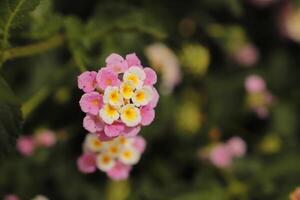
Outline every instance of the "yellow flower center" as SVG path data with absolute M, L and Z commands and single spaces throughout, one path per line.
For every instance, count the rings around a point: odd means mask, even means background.
M 117 102 L 118 100 L 119 94 L 118 96 L 117 92 L 112 92 L 110 95 L 110 100 L 114 102 Z
M 134 110 L 132 108 L 128 108 L 125 112 L 125 114 L 126 118 L 130 120 L 135 119 L 135 115 L 136 117 Z
M 107 107 L 106 111 L 109 116 L 114 116 L 116 114 L 117 110 L 113 107 L 109 105 L 107 105 Z
M 97 147 L 101 147 L 102 146 L 102 142 L 98 140 L 94 140 L 93 143 L 94 146 Z
M 139 80 L 137 76 L 133 74 L 132 74 L 128 76 L 128 80 L 132 81 L 134 85 L 137 85 Z
M 111 158 L 110 157 L 105 155 L 104 157 L 103 155 L 102 161 L 104 164 L 108 164 L 111 160 Z
M 143 92 L 138 92 L 136 95 L 136 99 L 139 101 L 143 101 L 145 98 L 145 93 Z
M 115 154 L 118 153 L 118 148 L 115 146 L 114 146 L 110 147 L 110 149 L 111 153 Z
M 124 151 L 124 153 L 123 154 L 125 158 L 130 159 L 132 156 L 132 152 L 130 151 Z

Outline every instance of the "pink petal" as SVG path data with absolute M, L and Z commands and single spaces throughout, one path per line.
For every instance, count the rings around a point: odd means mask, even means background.
M 97 75 L 96 77 L 97 85 L 100 89 L 105 90 L 106 87 L 109 86 L 118 86 L 122 83 L 121 82 L 118 78 L 117 74 L 107 67 L 106 67 L 99 70 Z
M 137 126 L 135 127 L 125 127 L 123 134 L 125 137 L 133 137 L 137 135 L 140 131 L 141 130 L 141 126 Z
M 118 54 L 114 53 L 110 54 L 106 59 L 105 62 L 108 64 L 119 62 L 125 61 L 124 60 L 124 58 Z
M 94 132 L 102 131 L 104 128 L 104 122 L 97 116 L 95 116 L 87 114 L 85 118 L 83 120 L 83 127 L 88 131 L 91 133 L 96 133 Z
M 152 99 L 148 105 L 153 108 L 155 108 L 157 106 L 159 99 L 160 96 L 159 95 L 156 89 L 154 87 L 152 88 L 153 92 L 153 95 Z
M 153 121 L 155 117 L 155 113 L 154 109 L 150 106 L 145 106 L 141 108 L 141 118 L 142 116 L 141 124 L 144 126 L 150 125 Z
M 123 73 L 128 69 L 128 65 L 126 61 L 122 61 L 124 62 L 120 62 L 109 64 L 107 64 L 107 68 L 117 74 L 122 73 Z
M 154 85 L 157 81 L 157 77 L 156 72 L 152 69 L 148 67 L 144 69 L 144 71 L 146 75 L 146 79 L 144 80 L 144 84 L 147 85 Z
M 93 153 L 83 153 L 77 160 L 77 166 L 79 171 L 83 173 L 92 173 L 96 171 L 96 155 Z
M 86 113 L 88 113 L 94 115 L 98 115 L 99 110 L 102 108 L 103 104 L 103 102 L 102 95 L 101 95 L 97 92 L 90 92 L 92 93 L 87 93 L 82 96 L 79 103 L 80 103 L 81 110 Z
M 107 125 L 104 127 L 104 131 L 107 136 L 110 137 L 116 137 L 123 133 L 125 128 L 125 125 L 123 123 L 117 122 L 115 122 L 111 125 Z
M 122 164 L 124 163 L 118 162 L 117 162 L 114 167 L 107 172 L 108 177 L 109 177 L 113 180 L 118 181 L 127 179 L 131 170 L 131 166 L 127 165 Z
M 140 60 L 139 59 L 136 55 L 137 54 L 133 53 L 131 54 L 127 54 L 126 56 L 126 60 L 128 64 L 128 67 L 135 66 L 140 66 L 141 64 Z
M 103 132 L 105 131 L 100 131 L 95 133 L 99 138 L 101 141 L 109 141 L 114 139 L 114 137 L 109 137 Z
M 138 137 L 135 137 L 134 142 L 134 146 L 136 150 L 140 153 L 143 153 L 146 147 L 146 142 L 144 138 L 140 136 L 136 136 Z
M 86 93 L 94 91 L 96 86 L 96 78 L 97 72 L 93 71 L 88 71 L 84 72 L 78 76 L 78 85 L 79 89 L 81 89 Z

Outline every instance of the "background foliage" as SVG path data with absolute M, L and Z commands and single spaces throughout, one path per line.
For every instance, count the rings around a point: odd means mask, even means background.
M 260 199 L 287 199 L 289 193 L 300 183 L 299 130 L 300 87 L 299 82 L 300 67 L 299 44 L 285 38 L 278 29 L 278 18 L 280 11 L 288 1 L 278 1 L 267 7 L 257 7 L 249 1 L 227 0 L 180 1 L 156 0 L 127 1 L 89 0 L 81 1 L 63 0 L 0 0 L 0 61 L 1 65 L 0 90 L 0 197 L 8 193 L 16 193 L 23 199 L 29 199 L 38 194 L 44 194 L 51 199 L 104 199 L 115 200 L 130 199 L 169 200 Z M 148 142 L 147 149 L 140 162 L 134 169 L 129 180 L 121 182 L 111 182 L 102 174 L 84 175 L 79 173 L 76 167 L 76 160 L 80 153 L 85 132 L 81 125 L 83 116 L 78 104 L 81 93 L 77 88 L 77 75 L 86 68 L 95 70 L 103 66 L 105 57 L 113 52 L 123 55 L 136 51 L 146 66 L 152 63 L 145 57 L 145 49 L 150 45 L 157 42 L 165 44 L 173 51 L 179 60 L 182 77 L 180 84 L 169 94 L 162 92 L 154 123 L 141 132 Z M 245 139 L 248 147 L 246 156 L 235 161 L 230 170 L 218 169 L 199 157 L 199 150 L 213 143 L 212 130 L 218 130 L 220 136 L 217 140 L 224 141 L 236 134 Z M 259 74 L 266 80 L 267 86 L 276 99 L 276 103 L 271 107 L 269 117 L 262 119 L 248 109 L 246 103 L 247 93 L 244 88 L 244 79 L 251 74 Z M 30 157 L 22 157 L 15 149 L 15 140 L 18 135 L 32 134 L 39 127 L 46 127 L 56 130 L 59 143 L 52 149 L 41 149 Z M 232 55 L 243 43 L 254 43 L 259 51 L 259 59 L 253 67 L 244 67 L 232 59 Z

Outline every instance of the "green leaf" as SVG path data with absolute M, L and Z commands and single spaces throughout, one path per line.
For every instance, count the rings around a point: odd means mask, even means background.
M 26 21 L 26 18 L 28 18 L 28 14 L 29 12 L 34 10 L 37 5 L 39 4 L 40 0 L 1 0 L 0 3 L 0 31 L 2 35 L 0 39 L 2 48 L 6 48 L 8 46 L 9 32 L 11 28 L 14 28 L 19 26 Z
M 17 137 L 21 131 L 21 120 L 22 120 L 19 101 L 17 99 L 10 88 L 4 80 L 0 77 L 0 153 L 0 158 L 4 155 L 2 154 L 8 153 L 15 145 L 15 141 Z

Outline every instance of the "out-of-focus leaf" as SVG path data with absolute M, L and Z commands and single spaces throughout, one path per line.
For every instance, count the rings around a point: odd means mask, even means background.
M 6 153 L 10 151 L 11 147 L 14 147 L 16 138 L 19 134 L 21 130 L 21 116 L 20 105 L 16 97 L 13 93 L 10 88 L 4 80 L 0 76 L 0 153 L 0 159 L 3 155 L 3 153 Z
M 62 16 L 54 12 L 53 9 L 52 0 L 43 0 L 35 10 L 30 14 L 32 23 L 30 25 L 30 31 L 29 36 L 34 39 L 40 39 L 48 37 L 56 33 L 62 28 L 63 24 L 63 20 Z
M 0 3 L 0 32 L 2 33 L 1 40 L 1 46 L 5 49 L 8 45 L 8 41 L 9 33 L 10 29 L 14 28 L 21 25 L 21 24 L 25 22 L 28 17 L 29 12 L 34 10 L 37 5 L 39 4 L 40 0 L 1 0 Z

